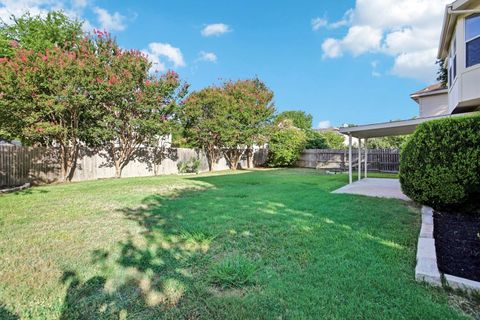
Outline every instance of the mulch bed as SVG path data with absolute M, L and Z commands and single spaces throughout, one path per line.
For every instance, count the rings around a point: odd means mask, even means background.
M 476 215 L 460 213 L 437 212 L 435 211 L 433 216 L 434 218 L 434 234 L 436 249 L 438 267 L 441 272 L 452 275 L 476 281 L 480 281 L 480 216 Z

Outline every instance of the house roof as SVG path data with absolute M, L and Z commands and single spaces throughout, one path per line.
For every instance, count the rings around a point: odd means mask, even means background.
M 426 87 L 411 94 L 410 97 L 414 100 L 418 102 L 418 98 L 424 96 L 435 95 L 440 94 L 444 94 L 448 93 L 447 87 L 443 84 L 441 83 L 437 83 Z
M 478 0 L 457 0 L 446 6 L 445 11 L 442 30 L 441 34 L 440 43 L 437 56 L 438 59 L 445 59 L 448 55 L 449 47 L 455 27 L 458 16 L 458 14 L 468 12 L 468 8 L 472 6 L 474 3 L 478 3 Z M 467 10 L 463 12 L 459 10 Z

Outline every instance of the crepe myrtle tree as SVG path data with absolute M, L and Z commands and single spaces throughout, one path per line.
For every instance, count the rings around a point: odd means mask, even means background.
M 229 100 L 227 117 L 224 122 L 225 126 L 221 136 L 222 149 L 231 169 L 236 170 L 239 162 L 243 154 L 247 153 L 248 167 L 250 167 L 253 161 L 253 146 L 263 144 L 267 141 L 268 129 L 275 112 L 275 108 L 273 102 L 273 92 L 261 81 L 257 78 L 244 80 L 230 81 L 225 82 L 222 88 Z
M 140 148 L 147 146 L 158 146 L 158 141 L 161 136 L 170 133 L 174 116 L 178 107 L 178 102 L 185 96 L 188 86 L 181 82 L 177 73 L 170 71 L 160 76 L 150 73 L 151 64 L 144 54 L 136 50 L 122 50 L 108 33 L 100 31 L 95 31 L 95 41 L 97 54 L 101 63 L 104 67 L 101 72 L 95 79 L 100 89 L 96 92 L 101 98 L 101 103 L 98 109 L 100 114 L 93 135 L 97 137 L 98 144 L 108 151 L 108 158 L 115 168 L 115 176 L 120 177 L 125 166 L 137 155 Z
M 229 106 L 232 102 L 221 88 L 212 86 L 192 93 L 185 99 L 179 112 L 179 117 L 184 128 L 184 133 L 188 143 L 199 148 L 203 149 L 206 155 L 209 169 L 209 171 L 213 171 L 213 165 L 218 159 L 220 152 L 219 147 L 221 144 L 221 136 L 226 129 L 226 125 L 225 120 L 227 116 Z
M 70 45 L 69 51 L 56 46 L 43 52 L 21 48 L 12 40 L 13 51 L 10 57 L 0 58 L 0 128 L 12 136 L 19 138 L 27 145 L 39 145 L 53 148 L 57 153 L 59 159 L 62 177 L 66 181 L 70 181 L 73 176 L 81 143 L 88 144 L 90 140 L 87 134 L 90 123 L 89 119 L 98 98 L 91 93 L 96 91 L 97 84 L 94 80 L 100 66 L 90 40 L 85 38 Z

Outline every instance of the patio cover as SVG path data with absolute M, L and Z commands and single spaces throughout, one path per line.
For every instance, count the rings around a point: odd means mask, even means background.
M 424 122 L 438 119 L 466 115 L 464 114 L 456 114 L 454 115 L 445 115 L 419 118 L 408 120 L 395 121 L 347 127 L 340 128 L 338 132 L 349 136 L 349 183 L 353 183 L 352 172 L 352 137 L 358 138 L 358 180 L 361 180 L 362 162 L 362 138 L 364 141 L 364 177 L 367 178 L 368 164 L 367 158 L 368 158 L 367 152 L 368 148 L 367 144 L 369 138 L 402 135 L 413 133 L 418 125 Z

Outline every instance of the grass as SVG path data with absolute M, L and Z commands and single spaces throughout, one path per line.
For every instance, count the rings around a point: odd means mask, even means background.
M 197 319 L 319 319 L 463 319 L 468 317 L 451 304 L 451 294 L 414 281 L 415 254 L 420 218 L 418 208 L 404 201 L 329 193 L 347 182 L 347 175 L 326 175 L 314 170 L 291 169 L 181 176 L 115 179 L 39 187 L 0 197 L 0 319 L 7 319 Z M 455 306 L 471 303 L 456 295 Z
M 219 286 L 222 288 L 238 288 L 250 285 L 255 284 L 255 275 L 258 268 L 255 263 L 240 255 L 227 257 L 210 268 L 210 282 L 215 285 Z

